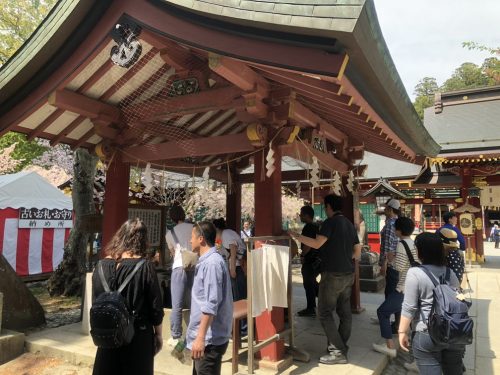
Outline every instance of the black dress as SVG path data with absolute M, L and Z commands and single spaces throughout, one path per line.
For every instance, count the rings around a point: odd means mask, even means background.
M 93 371 L 93 375 L 154 375 L 154 326 L 161 324 L 164 315 L 160 290 L 153 262 L 146 261 L 126 287 L 122 293 L 131 309 L 137 312 L 137 317 L 135 321 L 135 334 L 131 344 L 115 349 L 107 349 L 97 348 Z M 102 260 L 104 275 L 111 289 L 115 290 L 132 271 L 140 259 L 132 258 L 122 260 L 116 269 L 116 261 L 109 259 Z M 93 300 L 105 291 L 95 270 L 93 275 L 92 282 Z

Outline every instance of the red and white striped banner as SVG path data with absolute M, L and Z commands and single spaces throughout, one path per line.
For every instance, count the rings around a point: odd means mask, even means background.
M 70 229 L 40 229 L 18 228 L 18 210 L 7 208 L 0 211 L 0 252 L 10 264 L 19 276 L 35 275 L 37 274 L 51 272 L 55 270 L 63 258 L 64 245 L 69 236 Z

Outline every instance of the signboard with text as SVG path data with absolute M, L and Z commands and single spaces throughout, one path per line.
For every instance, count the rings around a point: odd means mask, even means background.
M 67 209 L 49 209 L 27 208 L 21 207 L 19 210 L 19 221 L 18 228 L 25 228 L 40 229 L 47 228 L 73 228 L 72 211 Z

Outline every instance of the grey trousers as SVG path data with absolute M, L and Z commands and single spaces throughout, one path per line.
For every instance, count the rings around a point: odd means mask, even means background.
M 171 293 L 172 309 L 170 317 L 171 336 L 174 338 L 180 338 L 182 335 L 182 311 L 186 301 L 186 294 L 188 297 L 192 287 L 194 275 L 194 272 L 186 272 L 182 267 L 178 267 L 172 270 L 170 288 Z
M 345 355 L 347 352 L 347 342 L 351 334 L 352 322 L 351 304 L 350 302 L 352 286 L 354 281 L 354 273 L 343 274 L 328 272 L 322 272 L 319 286 L 318 301 L 318 315 L 328 340 L 330 346 L 335 354 L 341 353 Z M 339 318 L 339 325 L 337 330 L 333 315 L 336 311 Z

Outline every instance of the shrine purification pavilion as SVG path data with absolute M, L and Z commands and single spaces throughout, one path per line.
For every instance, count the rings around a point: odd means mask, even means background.
M 440 147 L 424 128 L 409 99 L 391 58 L 380 29 L 372 0 L 268 0 L 60 0 L 32 36 L 0 70 L 0 136 L 9 131 L 24 133 L 31 140 L 37 137 L 48 139 L 52 146 L 62 143 L 95 151 L 107 165 L 103 234 L 104 245 L 127 218 L 128 189 L 130 165 L 146 166 L 198 176 L 208 173 L 210 179 L 229 185 L 227 200 L 227 221 L 232 228 L 240 227 L 241 201 L 239 172 L 253 162 L 255 170 L 250 182 L 255 184 L 255 235 L 278 235 L 282 233 L 281 212 L 281 183 L 294 178 L 293 173 L 281 173 L 281 159 L 285 156 L 318 163 L 320 174 L 330 175 L 334 170 L 345 178 L 367 151 L 412 163 L 420 163 L 428 156 L 437 156 Z M 283 328 L 283 313 L 279 308 L 257 317 L 257 339 L 262 340 Z M 284 357 L 284 344 L 280 340 L 260 351 L 261 357 L 275 363 Z M 353 207 L 353 195 L 345 193 L 346 207 Z M 353 209 L 345 213 L 353 219 Z

